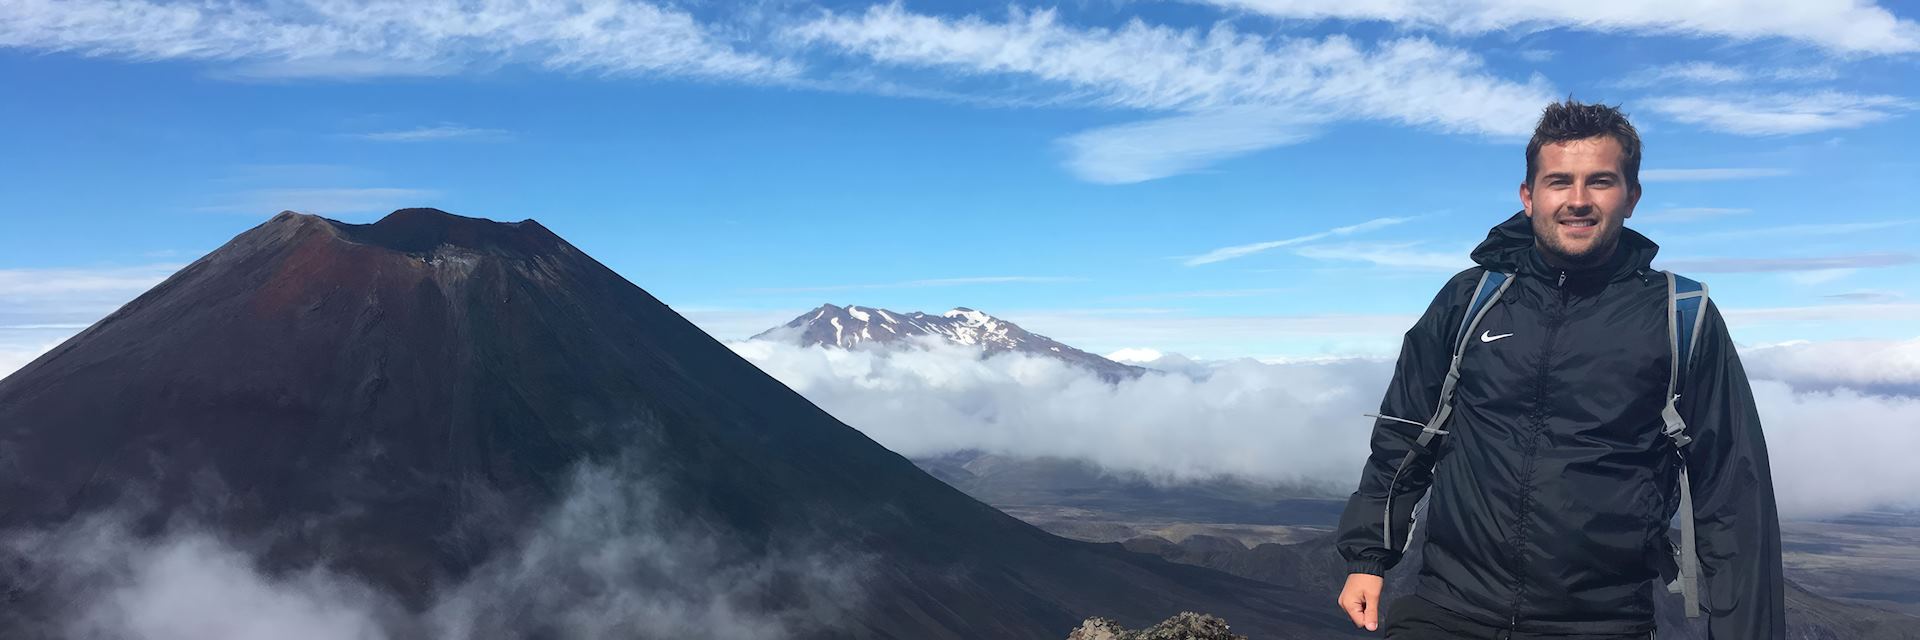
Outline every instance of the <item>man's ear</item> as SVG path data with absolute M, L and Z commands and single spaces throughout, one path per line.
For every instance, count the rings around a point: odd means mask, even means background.
M 1527 217 L 1532 218 L 1532 213 L 1531 190 L 1530 185 L 1526 183 L 1522 183 L 1519 188 L 1519 198 L 1523 207 L 1523 211 Z M 1637 201 L 1637 193 L 1633 196 Z
M 1640 185 L 1634 185 L 1630 193 L 1625 212 L 1621 219 L 1631 218 L 1637 206 L 1638 201 L 1643 193 Z

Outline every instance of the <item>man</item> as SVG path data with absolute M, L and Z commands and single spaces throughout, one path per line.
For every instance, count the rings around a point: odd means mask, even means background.
M 1668 279 L 1650 265 L 1658 246 L 1623 225 L 1640 198 L 1640 138 L 1625 116 L 1612 107 L 1569 102 L 1548 105 L 1526 151 L 1526 179 L 1518 189 L 1523 211 L 1495 227 L 1471 255 L 1480 266 L 1453 276 L 1408 333 L 1372 434 L 1372 453 L 1341 521 L 1337 544 L 1351 574 L 1338 601 L 1357 625 L 1398 640 L 1437 638 L 1648 638 L 1654 631 L 1654 602 L 1663 564 L 1672 569 L 1667 523 L 1678 507 L 1680 466 L 1689 473 L 1709 634 L 1715 640 L 1761 640 L 1785 637 L 1781 552 L 1768 458 L 1749 386 L 1720 314 L 1709 301 L 1689 367 L 1674 382 L 1680 396 L 1675 406 L 1692 441 L 1681 448 L 1663 432 L 1672 358 Z M 1414 526 L 1413 507 L 1425 495 L 1430 503 L 1418 526 L 1427 534 L 1414 595 L 1397 598 L 1380 620 L 1382 575 L 1399 561 Z M 1511 274 L 1509 287 L 1483 311 L 1474 333 L 1456 344 L 1483 272 Z M 1449 415 L 1437 406 L 1458 344 L 1463 344 Z M 1426 448 L 1417 440 L 1436 414 L 1447 416 Z

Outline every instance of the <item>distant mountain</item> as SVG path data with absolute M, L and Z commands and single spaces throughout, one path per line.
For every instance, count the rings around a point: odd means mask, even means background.
M 1141 376 L 1147 369 L 1120 363 L 1074 348 L 1043 335 L 1032 333 L 1011 322 L 965 307 L 957 307 L 939 315 L 916 312 L 899 312 L 878 308 L 824 304 L 783 325 L 758 334 L 753 338 L 785 341 L 805 346 L 821 346 L 851 349 L 863 344 L 884 345 L 904 344 L 916 337 L 935 336 L 960 345 L 978 347 L 988 354 L 1011 352 L 1058 359 L 1094 371 L 1110 382 Z
M 410 208 L 363 226 L 287 212 L 245 232 L 0 382 L 0 638 L 139 636 L 77 633 L 65 625 L 112 621 L 76 608 L 125 601 L 118 583 L 141 569 L 110 556 L 54 552 L 93 543 L 99 514 L 121 514 L 129 536 L 159 540 L 188 528 L 232 541 L 276 584 L 308 585 L 317 571 L 354 580 L 355 588 L 326 591 L 384 602 L 370 611 L 391 637 L 431 637 L 419 624 L 457 623 L 462 638 L 593 637 L 1057 639 L 1092 615 L 1142 627 L 1183 611 L 1211 612 L 1262 638 L 1340 637 L 1354 633 L 1323 592 L 1308 593 L 1047 533 L 966 496 L 808 402 L 634 285 L 534 221 L 502 223 Z M 690 611 L 700 620 L 737 625 L 732 631 L 648 632 L 643 625 Z M 244 598 L 214 615 L 246 616 L 263 598 Z M 972 317 L 967 322 L 1013 337 L 1011 327 Z M 753 620 L 778 622 L 785 634 L 752 626 Z M 173 611 L 186 595 L 155 606 Z

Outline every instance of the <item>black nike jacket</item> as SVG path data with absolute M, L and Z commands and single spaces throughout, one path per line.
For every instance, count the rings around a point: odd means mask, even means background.
M 1580 271 L 1552 268 L 1537 254 L 1529 218 L 1518 214 L 1494 228 L 1471 256 L 1480 266 L 1454 276 L 1407 333 L 1380 413 L 1425 424 L 1434 413 L 1459 329 L 1481 273 L 1488 269 L 1515 274 L 1515 280 L 1484 317 L 1464 350 L 1451 418 L 1432 448 L 1401 469 L 1421 427 L 1384 419 L 1373 424 L 1370 458 L 1340 522 L 1337 545 L 1351 573 L 1382 574 L 1399 561 L 1412 529 L 1414 505 L 1425 495 L 1431 500 L 1419 526 L 1427 532 L 1416 591 L 1442 607 L 1487 624 L 1529 633 L 1627 634 L 1651 631 L 1662 563 L 1670 569 L 1669 522 L 1678 506 L 1679 455 L 1661 428 L 1670 359 L 1666 280 L 1649 266 L 1658 246 L 1633 230 L 1623 230 L 1618 251 L 1603 267 Z M 1694 441 L 1683 449 L 1693 492 L 1706 615 L 1715 640 L 1766 640 L 1786 637 L 1779 528 L 1766 448 L 1747 379 L 1718 309 L 1709 302 L 1692 366 L 1680 382 L 1678 408 Z

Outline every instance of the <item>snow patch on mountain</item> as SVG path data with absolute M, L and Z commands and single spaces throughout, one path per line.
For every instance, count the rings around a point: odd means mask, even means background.
M 1139 377 L 1148 369 L 1122 363 L 1077 349 L 1042 335 L 1027 331 L 1016 324 L 968 307 L 956 307 L 937 315 L 917 311 L 904 313 L 879 308 L 825 304 L 783 325 L 758 334 L 753 339 L 771 340 L 807 346 L 816 346 L 846 349 L 885 348 L 912 348 L 916 340 L 933 339 L 980 349 L 983 355 L 999 353 L 1020 353 L 1050 357 L 1095 371 L 1109 381 Z

